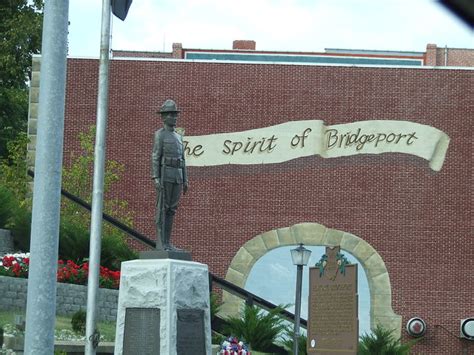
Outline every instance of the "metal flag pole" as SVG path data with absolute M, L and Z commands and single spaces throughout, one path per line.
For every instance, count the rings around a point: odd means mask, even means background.
M 31 232 L 30 259 L 27 299 L 25 346 L 25 354 L 52 354 L 54 350 L 54 334 L 56 306 L 56 282 L 59 234 L 61 174 L 63 152 L 64 119 L 67 52 L 68 18 L 69 1 L 61 0 L 50 0 L 45 2 L 42 39 L 39 106 L 36 156 L 35 165 L 35 175 Z
M 104 171 L 108 106 L 108 84 L 110 40 L 111 7 L 110 0 L 103 0 L 102 5 L 102 15 L 101 36 L 98 91 L 96 129 L 93 186 L 90 237 L 89 260 L 88 288 L 87 299 L 86 334 L 85 355 L 94 355 L 99 342 L 100 336 L 96 328 L 97 320 L 97 298 L 98 294 L 101 244 L 103 201 Z

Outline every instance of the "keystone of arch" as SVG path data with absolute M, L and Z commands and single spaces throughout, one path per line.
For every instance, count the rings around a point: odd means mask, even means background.
M 362 239 L 352 234 L 329 228 L 317 223 L 302 223 L 269 231 L 256 236 L 244 244 L 235 255 L 228 269 L 225 279 L 240 287 L 244 288 L 246 282 L 252 268 L 257 261 L 268 252 L 279 247 L 302 243 L 308 246 L 337 246 L 353 255 L 360 263 L 364 270 L 367 277 L 370 293 L 370 322 L 372 330 L 378 324 L 393 331 L 393 335 L 397 338 L 401 337 L 402 317 L 394 313 L 391 303 L 391 285 L 388 272 L 382 258 L 372 246 Z M 243 300 L 225 291 L 223 291 L 223 303 L 220 313 L 224 317 L 238 314 L 243 304 Z

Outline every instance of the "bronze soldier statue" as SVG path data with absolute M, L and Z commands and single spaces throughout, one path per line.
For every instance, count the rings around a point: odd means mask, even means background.
M 175 130 L 179 111 L 174 100 L 168 99 L 162 105 L 159 112 L 163 121 L 164 127 L 155 132 L 154 139 L 154 144 L 152 154 L 152 177 L 154 181 L 157 193 L 156 225 L 157 227 L 157 250 L 180 251 L 182 250 L 175 247 L 170 243 L 173 221 L 182 192 L 185 194 L 188 188 L 188 184 L 182 138 Z

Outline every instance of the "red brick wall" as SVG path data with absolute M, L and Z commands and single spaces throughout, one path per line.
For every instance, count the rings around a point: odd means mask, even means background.
M 438 47 L 434 44 L 428 44 L 426 52 L 426 61 L 425 65 L 432 66 L 443 66 L 466 67 L 474 67 L 474 49 L 456 48 L 448 48 Z
M 191 251 L 194 260 L 208 264 L 211 272 L 224 276 L 231 259 L 245 242 L 262 232 L 303 222 L 315 222 L 357 235 L 372 245 L 384 259 L 391 278 L 394 311 L 403 316 L 403 325 L 410 317 L 419 316 L 426 320 L 429 328 L 427 336 L 416 348 L 424 354 L 460 354 L 463 346 L 469 346 L 469 353 L 474 352 L 474 345 L 455 338 L 437 324 L 458 335 L 460 319 L 473 315 L 474 307 L 472 188 L 473 71 L 450 70 L 374 68 L 141 61 L 116 61 L 111 62 L 107 156 L 125 163 L 126 171 L 120 186 L 114 192 L 115 196 L 128 200 L 136 215 L 136 229 L 150 236 L 154 234 L 154 189 L 150 179 L 150 157 L 153 133 L 162 125 L 155 112 L 165 99 L 174 98 L 182 110 L 179 126 L 185 127 L 187 135 L 201 135 L 258 128 L 296 120 L 322 119 L 329 125 L 364 120 L 406 120 L 433 126 L 447 133 L 451 139 L 444 166 L 440 172 L 431 171 L 426 161 L 409 155 L 393 154 L 326 159 L 315 156 L 272 165 L 189 167 L 190 191 L 183 198 L 177 217 L 173 241 L 179 246 Z M 68 79 L 65 136 L 65 157 L 77 147 L 77 132 L 95 122 L 98 62 L 94 60 L 72 59 L 68 63 Z
M 440 52 L 443 58 L 443 64 L 445 59 L 446 59 L 448 66 L 455 66 L 474 67 L 474 49 L 465 49 L 449 48 L 445 49 L 437 48 L 438 56 Z

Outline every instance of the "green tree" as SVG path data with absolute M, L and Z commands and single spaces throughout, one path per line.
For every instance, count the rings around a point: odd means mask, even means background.
M 31 179 L 27 174 L 27 145 L 30 141 L 25 132 L 19 132 L 15 139 L 8 142 L 6 146 L 7 150 L 5 159 L 0 159 L 0 185 L 2 185 L 11 191 L 16 197 L 21 207 L 31 207 L 31 196 L 29 183 Z
M 59 247 L 60 257 L 65 259 L 80 260 L 88 257 L 89 251 L 89 230 L 91 216 L 89 212 L 68 199 L 63 198 L 61 212 L 61 229 Z M 79 141 L 81 150 L 80 154 L 72 154 L 70 158 L 71 163 L 63 167 L 62 180 L 63 189 L 91 204 L 92 198 L 94 155 L 95 126 L 91 126 L 88 131 L 79 133 Z M 136 258 L 136 254 L 126 244 L 126 235 L 109 223 L 103 222 L 102 231 L 101 265 L 118 270 L 122 261 Z M 124 165 L 114 160 L 107 160 L 104 173 L 104 191 L 103 211 L 131 227 L 133 223 L 133 217 L 128 208 L 128 203 L 123 200 L 107 196 L 114 184 L 118 182 L 125 168 Z
M 0 224 L 11 229 L 14 238 L 15 248 L 25 251 L 29 251 L 31 218 L 31 192 L 29 183 L 32 179 L 27 176 L 27 167 L 26 156 L 28 140 L 26 133 L 20 132 L 16 139 L 7 143 L 7 157 L 0 160 Z M 64 198 L 62 202 L 59 248 L 60 258 L 74 260 L 79 262 L 88 257 L 89 253 L 89 240 L 90 212 Z M 95 136 L 95 130 L 92 126 L 88 132 L 81 133 L 79 138 L 83 153 L 73 157 L 70 166 L 63 169 L 63 188 L 91 203 L 91 196 L 92 182 L 91 178 L 94 158 L 94 148 L 92 142 Z M 121 261 L 133 259 L 137 256 L 127 245 L 123 234 L 111 225 L 104 222 L 101 257 L 103 266 L 114 269 L 119 269 Z M 132 215 L 127 209 L 126 201 L 104 198 L 104 211 L 132 226 Z M 107 164 L 105 175 L 105 191 L 109 190 L 113 184 L 119 180 L 125 166 L 111 159 Z
M 6 157 L 7 143 L 15 138 L 19 132 L 26 132 L 28 108 L 28 83 L 31 78 L 32 55 L 40 52 L 41 45 L 42 23 L 42 16 L 43 0 L 6 0 L 0 2 L 0 122 L 0 157 Z
M 16 200 L 12 192 L 5 187 L 0 184 L 0 229 L 4 229 L 8 228 L 10 224 L 13 217 L 13 211 L 15 207 Z
M 91 126 L 88 131 L 79 133 L 79 141 L 81 149 L 81 154 L 71 154 L 71 163 L 63 168 L 62 179 L 62 188 L 75 195 L 90 204 L 92 200 L 94 154 L 95 126 Z M 133 218 L 126 201 L 108 196 L 109 193 L 114 184 L 118 182 L 125 168 L 124 165 L 114 160 L 107 160 L 104 172 L 104 184 L 103 188 L 104 196 L 104 212 L 116 218 L 131 227 L 133 224 Z M 90 213 L 69 200 L 63 199 L 62 213 L 67 216 L 72 220 L 88 227 L 90 220 Z M 109 234 L 117 232 L 116 228 L 106 223 L 103 224 L 104 233 Z
M 29 247 L 31 218 L 31 202 L 32 202 L 29 183 L 31 180 L 27 174 L 27 166 L 26 157 L 28 138 L 26 132 L 20 132 L 15 139 L 7 143 L 7 154 L 6 158 L 0 160 L 0 187 L 15 198 L 11 199 L 8 207 L 10 214 L 8 228 L 11 229 L 14 239 L 14 245 L 17 250 L 29 251 Z

